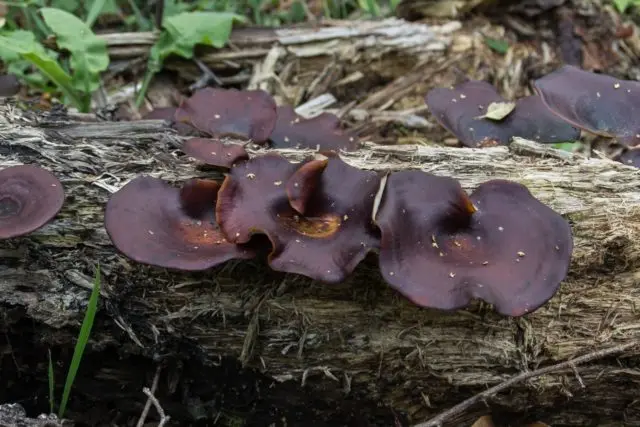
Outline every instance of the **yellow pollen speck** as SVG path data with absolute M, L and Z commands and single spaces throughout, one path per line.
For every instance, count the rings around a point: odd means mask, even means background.
M 617 89 L 621 86 L 620 85 L 619 83 L 615 83 L 614 86 L 615 89 Z
M 275 181 L 274 184 L 276 186 L 280 186 L 282 183 L 282 181 Z
M 345 221 L 348 220 L 349 217 L 346 213 L 343 217 L 344 222 Z
M 524 257 L 525 255 L 525 253 L 521 251 L 518 251 L 517 254 L 519 257 Z

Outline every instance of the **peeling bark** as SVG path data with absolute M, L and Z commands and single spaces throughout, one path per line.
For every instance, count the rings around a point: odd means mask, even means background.
M 640 171 L 605 159 L 588 159 L 518 139 L 509 147 L 478 149 L 413 146 L 373 146 L 343 156 L 346 161 L 358 167 L 378 170 L 416 168 L 457 178 L 469 190 L 487 179 L 506 178 L 525 184 L 534 195 L 571 220 L 576 247 L 569 275 L 556 296 L 538 311 L 519 319 L 502 318 L 482 303 L 450 314 L 416 307 L 389 288 L 380 278 L 373 255 L 343 284 L 328 286 L 299 277 L 269 271 L 262 261 L 232 262 L 210 272 L 189 274 L 136 265 L 113 249 L 103 227 L 103 209 L 110 194 L 140 173 L 174 181 L 217 174 L 199 169 L 179 155 L 180 138 L 158 121 L 81 123 L 64 116 L 37 117 L 5 105 L 0 108 L 0 167 L 24 163 L 37 163 L 58 175 L 67 191 L 67 202 L 57 219 L 32 235 L 0 243 L 0 309 L 7 342 L 0 344 L 3 370 L 16 364 L 26 376 L 33 375 L 31 393 L 38 390 L 46 395 L 46 349 L 52 347 L 57 360 L 69 360 L 88 298 L 94 265 L 100 263 L 103 275 L 103 296 L 88 355 L 82 366 L 71 407 L 75 414 L 109 401 L 124 414 L 139 414 L 146 398 L 140 390 L 151 383 L 157 361 L 164 364 L 157 397 L 175 422 L 231 417 L 253 423 L 299 425 L 314 421 L 316 425 L 405 425 L 422 420 L 522 371 L 550 364 L 600 348 L 640 338 L 636 308 L 640 302 Z M 640 357 L 629 353 L 519 384 L 488 402 L 499 421 L 501 414 L 513 421 L 539 420 L 555 426 L 616 423 L 640 424 L 637 398 Z M 478 406 L 449 425 L 463 425 L 488 409 Z M 0 394 L 5 401 L 13 396 L 21 378 L 12 377 Z M 281 151 L 290 158 L 300 158 L 305 152 Z

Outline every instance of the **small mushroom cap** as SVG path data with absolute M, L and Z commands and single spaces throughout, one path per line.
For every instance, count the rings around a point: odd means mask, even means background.
M 199 130 L 213 137 L 231 136 L 248 139 L 258 144 L 266 143 L 275 126 L 277 117 L 276 104 L 272 97 L 266 92 L 262 90 L 239 91 L 234 89 L 223 89 L 205 88 L 196 92 L 189 98 L 182 102 L 175 115 L 177 121 L 190 124 Z
M 349 151 L 357 149 L 359 144 L 358 138 L 353 134 L 340 128 L 340 120 L 336 115 L 324 112 L 310 119 L 306 119 L 298 115 L 290 105 L 278 106 L 276 126 L 270 136 L 271 146 L 275 148 L 295 148 L 318 149 L 322 151 L 337 151 L 342 150 Z
M 175 129 L 179 135 L 187 136 L 191 135 L 195 135 L 199 134 L 198 130 L 188 124 L 184 123 L 178 123 L 175 119 L 176 107 L 161 107 L 153 110 L 144 115 L 142 119 L 149 120 L 164 120 L 169 122 L 171 128 Z
M 240 243 L 249 241 L 253 234 L 264 233 L 272 243 L 272 251 L 269 256 L 269 265 L 273 270 L 298 274 L 329 283 L 336 283 L 345 279 L 370 250 L 378 247 L 378 235 L 370 217 L 379 183 L 379 178 L 375 172 L 363 171 L 348 165 L 338 158 L 330 158 L 325 168 L 311 168 L 309 173 L 321 174 L 313 194 L 301 197 L 305 202 L 299 207 L 306 213 L 302 215 L 291 206 L 286 189 L 287 183 L 300 167 L 310 163 L 294 164 L 274 153 L 251 159 L 234 167 L 227 176 L 219 193 L 217 213 L 221 228 L 229 240 Z
M 60 181 L 49 171 L 34 165 L 21 165 L 6 168 L 0 171 L 0 239 L 6 239 L 23 235 L 30 233 L 42 227 L 54 218 L 62 208 L 65 198 L 64 189 Z
M 293 175 L 286 181 L 286 190 L 288 199 L 291 206 L 300 214 L 304 214 L 309 200 L 315 192 L 321 181 L 322 174 L 328 163 L 328 159 L 323 160 L 313 160 L 306 163 L 299 167 Z
M 561 216 L 533 197 L 525 187 L 517 183 L 501 180 L 488 181 L 479 186 L 469 198 L 456 180 L 446 177 L 439 177 L 419 171 L 404 171 L 390 174 L 376 219 L 381 231 L 380 268 L 386 281 L 419 306 L 448 310 L 463 308 L 475 297 L 493 304 L 497 311 L 505 315 L 518 316 L 535 310 L 552 297 L 567 274 L 573 247 L 570 225 Z
M 573 66 L 566 65 L 534 82 L 534 87 L 548 108 L 560 117 L 575 126 L 595 134 L 608 137 L 617 137 L 620 142 L 628 146 L 635 146 L 640 144 L 640 83 L 635 81 L 622 80 L 606 75 L 589 72 Z
M 487 82 L 469 80 L 452 89 L 446 88 L 437 88 L 430 91 L 425 98 L 426 103 L 437 121 L 446 129 L 457 137 L 465 146 L 474 147 L 509 144 L 512 138 L 516 136 L 545 143 L 553 143 L 571 141 L 579 138 L 579 130 L 564 121 L 547 109 L 539 97 L 531 96 L 519 99 L 514 109 L 503 120 L 494 120 L 480 117 L 486 115 L 489 104 L 507 101 L 498 94 L 494 87 Z
M 21 85 L 19 80 L 16 75 L 12 74 L 5 74 L 0 76 L 0 97 L 10 97 L 15 95 L 20 92 Z
M 234 164 L 240 161 L 247 160 L 249 156 L 243 145 L 223 141 L 219 139 L 199 138 L 191 138 L 183 143 L 182 151 L 189 156 L 208 165 L 226 168 L 230 168 Z
M 633 148 L 625 150 L 618 156 L 617 160 L 622 163 L 627 165 L 637 167 L 635 168 L 640 168 L 640 147 L 636 147 L 638 148 Z
M 136 262 L 162 267 L 188 271 L 205 270 L 232 259 L 248 259 L 255 256 L 255 252 L 246 246 L 229 243 L 221 233 L 215 219 L 215 207 L 219 185 L 216 181 L 195 179 L 187 182 L 179 189 L 172 186 L 163 180 L 145 176 L 141 176 L 132 180 L 111 196 L 106 206 L 105 217 L 105 228 L 115 247 L 125 255 Z

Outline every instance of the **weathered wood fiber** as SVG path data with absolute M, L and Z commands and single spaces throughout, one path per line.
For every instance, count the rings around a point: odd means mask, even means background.
M 26 353 L 50 345 L 71 347 L 86 305 L 94 265 L 99 262 L 103 273 L 103 298 L 85 370 L 81 374 L 75 397 L 85 403 L 110 400 L 134 413 L 145 403 L 141 388 L 149 385 L 155 368 L 150 358 L 188 359 L 179 372 L 163 375 L 159 395 L 176 420 L 191 420 L 194 415 L 176 407 L 184 398 L 186 384 L 197 391 L 201 409 L 207 401 L 209 418 L 230 411 L 241 420 L 260 410 L 264 419 L 287 419 L 290 425 L 305 424 L 300 418 L 343 421 L 348 425 L 392 425 L 420 421 L 523 370 L 543 366 L 605 346 L 640 339 L 640 171 L 608 160 L 585 159 L 518 139 L 512 146 L 478 150 L 419 146 L 371 146 L 343 158 L 351 164 L 372 169 L 420 168 L 436 174 L 456 176 L 467 190 L 490 178 L 508 178 L 527 185 L 534 195 L 571 220 L 576 242 L 570 274 L 555 297 L 537 312 L 520 319 L 503 318 L 481 304 L 451 314 L 415 307 L 383 283 L 372 255 L 345 284 L 329 286 L 299 277 L 270 272 L 261 261 L 231 263 L 207 273 L 187 274 L 137 265 L 116 253 L 103 228 L 103 208 L 110 194 L 139 173 L 176 181 L 195 176 L 212 176 L 180 156 L 180 139 L 156 121 L 124 123 L 77 123 L 64 118 L 27 116 L 8 105 L 0 107 L 0 167 L 23 163 L 38 163 L 60 176 L 69 197 L 57 220 L 29 236 L 0 243 L 0 312 L 4 312 L 2 328 L 13 340 L 14 360 L 42 371 L 46 353 L 32 356 Z M 638 354 L 626 354 L 520 384 L 489 402 L 494 410 L 514 420 L 537 419 L 556 426 L 573 425 L 640 424 Z M 479 406 L 450 425 L 460 425 L 488 409 Z M 260 397 L 262 406 L 247 407 L 246 394 Z M 46 391 L 46 376 L 37 379 Z M 62 351 L 57 357 L 70 357 L 70 350 Z M 282 152 L 295 159 L 302 153 Z M 208 396 L 214 387 L 219 398 Z M 225 383 L 234 393 L 224 391 Z

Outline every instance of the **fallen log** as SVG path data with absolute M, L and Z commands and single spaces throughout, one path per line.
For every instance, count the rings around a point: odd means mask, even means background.
M 77 122 L 59 112 L 46 115 L 26 113 L 8 104 L 0 106 L 0 167 L 35 162 L 57 174 L 68 193 L 65 207 L 53 222 L 29 236 L 0 242 L 0 326 L 7 340 L 0 345 L 2 376 L 0 401 L 19 401 L 33 413 L 47 411 L 47 349 L 52 349 L 57 378 L 63 378 L 86 307 L 96 263 L 102 270 L 102 299 L 90 343 L 74 387 L 68 419 L 112 416 L 136 418 L 147 400 L 141 390 L 159 376 L 156 396 L 176 426 L 195 421 L 243 422 L 252 425 L 408 425 L 419 422 L 521 372 L 547 366 L 600 349 L 639 340 L 640 268 L 640 171 L 606 159 L 588 159 L 519 139 L 509 147 L 474 149 L 419 146 L 374 146 L 342 156 L 350 165 L 379 170 L 418 168 L 440 175 L 454 176 L 469 190 L 487 179 L 506 178 L 525 184 L 535 196 L 571 220 L 575 247 L 570 273 L 557 295 L 535 313 L 516 319 L 499 316 L 483 303 L 452 313 L 418 308 L 389 288 L 378 274 L 375 255 L 362 264 L 345 284 L 327 286 L 301 277 L 271 272 L 262 261 L 232 262 L 208 272 L 187 274 L 142 266 L 127 260 L 112 247 L 103 227 L 103 209 L 110 194 L 141 173 L 177 182 L 195 176 L 220 176 L 199 168 L 179 154 L 180 138 L 158 121 L 118 122 Z M 640 356 L 633 346 L 622 353 L 513 384 L 509 390 L 446 420 L 445 425 L 468 425 L 481 414 L 492 411 L 496 420 L 507 416 L 512 422 L 540 420 L 555 426 L 640 423 L 637 401 Z M 294 150 L 281 152 L 294 160 L 309 153 Z

